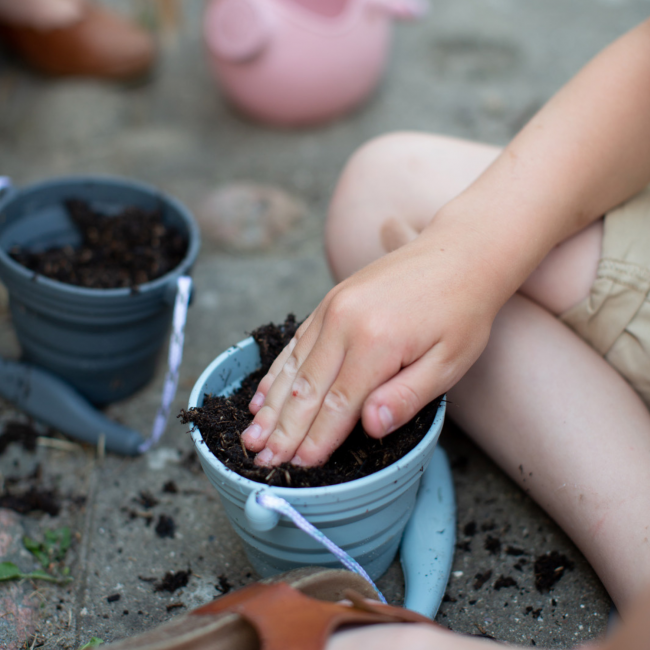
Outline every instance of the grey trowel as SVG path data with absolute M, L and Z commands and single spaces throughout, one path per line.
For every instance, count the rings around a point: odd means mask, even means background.
M 19 408 L 40 421 L 51 426 L 76 439 L 92 444 L 97 444 L 103 434 L 106 450 L 124 455 L 138 455 L 143 439 L 139 433 L 107 418 L 65 381 L 42 369 L 26 363 L 0 359 L 0 395 L 13 403 Z

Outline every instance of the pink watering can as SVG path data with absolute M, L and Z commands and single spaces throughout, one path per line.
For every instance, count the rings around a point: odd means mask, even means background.
M 212 69 L 220 86 L 233 104 L 252 117 L 271 124 L 286 126 L 299 126 L 327 121 L 344 113 L 363 101 L 375 87 L 384 69 L 390 42 L 391 19 L 414 19 L 425 14 L 425 0 L 209 0 L 204 19 L 204 35 Z

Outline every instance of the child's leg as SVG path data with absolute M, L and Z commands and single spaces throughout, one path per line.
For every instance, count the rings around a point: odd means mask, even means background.
M 591 348 L 542 307 L 519 295 L 513 297 L 498 315 L 486 350 L 462 380 L 450 391 L 448 413 L 490 456 L 558 522 L 589 560 L 622 613 L 643 587 L 650 583 L 650 491 L 647 484 L 650 471 L 650 413 L 628 383 Z
M 343 279 L 382 255 L 388 250 L 396 248 L 417 235 L 430 220 L 440 207 L 467 187 L 499 154 L 498 148 L 466 141 L 419 133 L 395 133 L 372 140 L 353 155 L 342 175 L 332 201 L 326 229 L 326 241 L 331 268 L 337 280 Z
M 451 633 L 443 628 L 422 625 L 400 624 L 358 627 L 336 633 L 330 639 L 326 646 L 327 650 L 356 650 L 360 647 L 368 647 L 374 650 L 392 650 L 399 647 L 404 647 L 410 650 L 486 650 L 498 648 L 509 648 L 513 650 L 519 646 L 508 646 L 488 640 Z M 615 632 L 602 641 L 580 647 L 584 650 L 647 650 L 648 646 L 647 619 L 650 614 L 650 591 L 646 590 L 633 604 L 633 608 L 622 624 L 616 628 Z
M 593 565 L 619 607 L 624 609 L 630 597 L 650 578 L 649 544 L 650 498 L 644 486 L 650 466 L 650 415 L 636 394 L 616 372 L 588 346 L 549 313 L 561 313 L 584 298 L 595 276 L 603 228 L 600 221 L 555 249 L 520 290 L 539 304 L 517 295 L 504 308 L 495 322 L 490 342 L 482 358 L 452 392 L 449 414 L 517 480 L 521 480 L 519 465 L 527 475 L 526 488 L 570 534 Z M 469 185 L 498 153 L 496 149 L 432 136 L 405 134 L 385 137 L 368 144 L 349 162 L 332 203 L 327 232 L 328 254 L 338 280 L 414 236 L 445 202 Z

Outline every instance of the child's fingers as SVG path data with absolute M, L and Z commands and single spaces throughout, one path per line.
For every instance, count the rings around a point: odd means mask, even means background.
M 365 401 L 361 412 L 364 430 L 372 437 L 381 438 L 407 423 L 428 403 L 447 392 L 466 372 L 485 347 L 480 344 L 477 336 L 476 347 L 462 355 L 453 355 L 444 343 L 437 344 L 415 362 L 407 366 L 372 392 Z
M 286 430 L 282 428 L 278 429 L 278 418 L 291 392 L 300 391 L 303 395 L 306 389 L 303 382 L 299 382 L 298 386 L 294 387 L 298 372 L 311 351 L 314 342 L 318 337 L 320 329 L 317 324 L 303 331 L 280 367 L 281 360 L 274 364 L 277 373 L 264 399 L 264 403 L 255 416 L 252 423 L 242 435 L 245 445 L 252 451 L 259 452 L 263 450 L 270 436 L 277 430 L 276 440 L 280 440 Z M 302 419 L 291 427 L 288 433 L 292 436 L 299 435 L 304 436 L 320 404 L 315 402 L 312 406 L 314 413 L 310 416 L 308 412 L 303 414 Z M 259 456 L 256 462 L 262 465 L 278 464 L 273 459 L 272 455 L 268 451 Z M 338 365 L 334 360 L 334 367 L 333 376 L 335 377 Z M 328 359 L 331 366 L 333 360 L 331 353 Z M 291 446 L 291 442 L 280 447 Z
M 259 411 L 264 403 L 265 398 L 272 385 L 298 342 L 313 320 L 313 314 L 306 319 L 298 329 L 288 345 L 285 347 L 271 365 L 266 375 L 262 378 L 252 399 L 249 405 L 249 410 L 255 416 Z
M 257 414 L 264 404 L 267 395 L 272 386 L 285 364 L 291 354 L 297 343 L 297 338 L 294 336 L 289 343 L 281 352 L 271 365 L 267 373 L 260 382 L 254 395 L 249 404 L 249 409 L 253 416 Z
M 381 438 L 407 423 L 428 403 L 448 390 L 455 381 L 449 376 L 448 369 L 441 367 L 439 355 L 433 351 L 402 370 L 394 377 L 371 393 L 362 408 L 362 423 L 365 431 L 373 438 Z
M 289 461 L 296 465 L 309 466 L 322 464 L 345 439 L 358 419 L 365 394 L 361 393 L 348 392 L 351 386 L 358 387 L 366 383 L 368 379 L 358 365 L 358 358 L 355 363 L 355 381 L 352 385 L 341 380 L 341 376 L 349 378 L 349 354 L 341 367 L 341 374 L 326 383 L 324 394 L 320 393 L 309 405 L 298 401 L 294 395 L 290 396 L 280 416 L 276 429 L 267 441 L 266 448 L 273 453 L 273 465 Z M 311 420 L 305 428 L 304 424 L 307 419 Z
M 295 449 L 295 455 L 287 459 L 296 465 L 311 466 L 324 463 L 346 438 L 359 419 L 362 406 L 368 395 L 375 387 L 397 372 L 400 366 L 399 360 L 390 349 L 381 350 L 374 346 L 371 355 L 367 346 L 357 346 L 348 351 L 338 374 L 323 396 L 321 406 L 309 430 Z M 282 423 L 286 408 L 279 419 Z M 273 444 L 271 438 L 266 446 Z
M 267 434 L 264 448 L 255 460 L 257 464 L 268 466 L 281 464 L 292 459 L 296 450 L 304 438 L 322 406 L 323 400 L 330 386 L 336 378 L 345 355 L 343 347 L 335 342 L 327 343 L 327 337 L 321 334 L 314 346 L 308 349 L 309 343 L 298 344 L 286 363 L 268 394 L 265 405 L 256 418 Z M 303 350 L 308 350 L 305 358 Z

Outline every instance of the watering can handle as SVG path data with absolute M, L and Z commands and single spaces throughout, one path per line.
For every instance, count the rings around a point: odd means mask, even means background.
M 263 2 L 255 0 L 212 0 L 207 7 L 204 17 L 203 27 L 205 40 L 210 50 L 220 59 L 233 63 L 244 63 L 256 58 L 266 49 L 271 37 L 271 25 Z
M 367 4 L 374 9 L 378 9 L 390 15 L 395 18 L 405 20 L 414 20 L 424 17 L 428 12 L 429 7 L 426 0 L 366 0 Z

